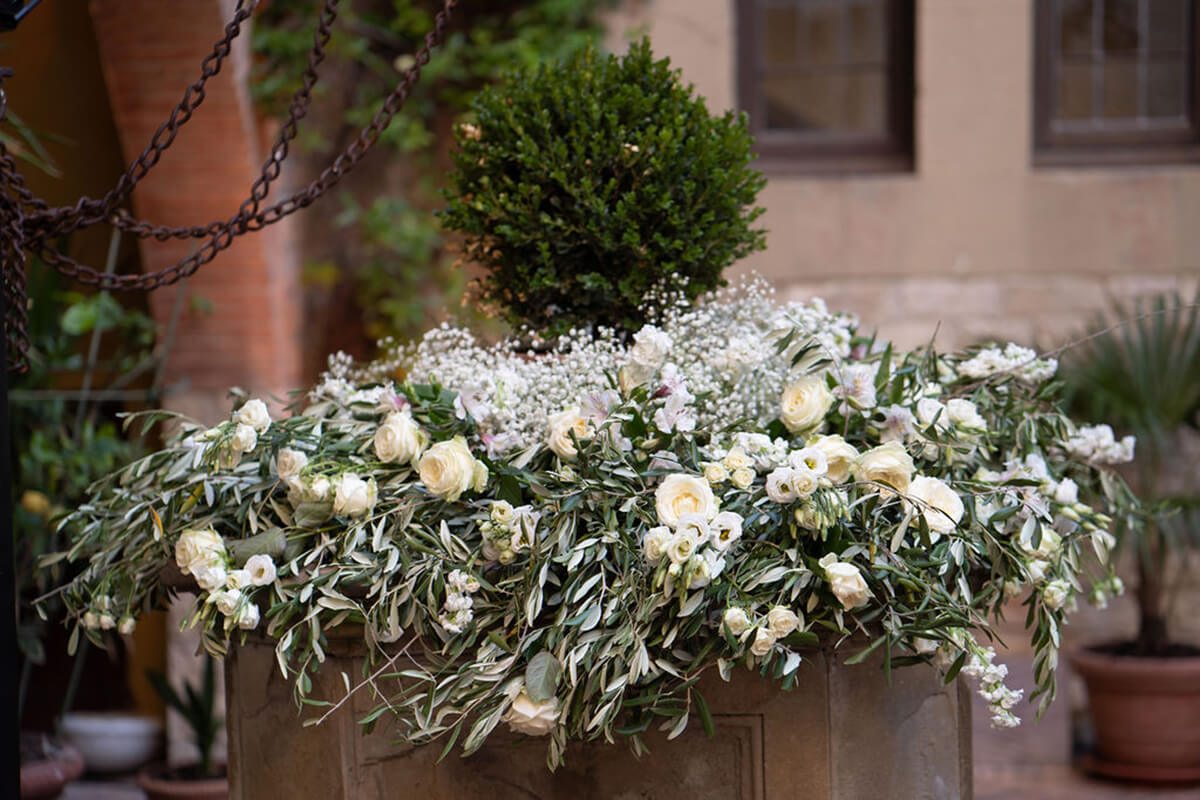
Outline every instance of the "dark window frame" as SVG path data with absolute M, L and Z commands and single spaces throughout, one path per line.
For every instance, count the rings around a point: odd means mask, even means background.
M 759 156 L 759 166 L 770 173 L 910 172 L 914 167 L 915 43 L 915 0 L 881 0 L 884 7 L 888 70 L 886 123 L 883 136 L 875 137 L 833 133 L 808 134 L 766 129 L 758 123 L 766 115 L 754 113 L 764 102 L 758 54 L 765 46 L 759 28 L 760 15 L 756 14 L 757 0 L 736 0 L 737 89 L 739 109 L 750 113 L 750 131 L 755 138 L 755 149 Z
M 1054 0 L 1031 0 L 1034 6 L 1033 121 L 1033 160 L 1035 166 L 1087 166 L 1183 163 L 1200 161 L 1200 10 L 1192 3 L 1189 47 L 1191 56 L 1188 114 L 1188 124 L 1177 127 L 1135 130 L 1130 129 L 1061 131 L 1054 129 L 1056 62 L 1058 54 Z

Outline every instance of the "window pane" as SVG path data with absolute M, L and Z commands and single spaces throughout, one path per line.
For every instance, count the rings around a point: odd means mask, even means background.
M 814 1 L 804 2 L 799 35 L 802 62 L 818 64 L 829 64 L 840 63 L 844 60 L 841 53 L 841 39 L 842 9 L 839 3 L 829 2 L 825 0 Z
M 1173 118 L 1186 116 L 1188 103 L 1188 77 L 1187 63 L 1179 59 L 1148 64 L 1147 109 L 1148 116 L 1156 118 Z
M 848 34 L 851 60 L 860 63 L 883 63 L 886 59 L 885 40 L 883 34 L 885 23 L 883 5 L 877 0 L 857 0 L 848 7 Z
M 1092 65 L 1087 60 L 1061 63 L 1058 73 L 1057 100 L 1057 113 L 1054 117 L 1061 120 L 1078 120 L 1092 118 Z
M 1139 31 L 1138 0 L 1104 0 L 1103 45 L 1106 53 L 1130 53 L 1138 50 L 1140 40 Z
M 1082 55 L 1092 53 L 1093 13 L 1093 5 L 1098 0 L 1056 0 L 1056 14 L 1059 25 L 1059 46 L 1062 53 Z
M 1152 54 L 1164 55 L 1170 53 L 1185 53 L 1187 48 L 1189 18 L 1186 5 L 1187 0 L 1151 0 L 1149 4 L 1149 48 Z
M 886 73 L 882 70 L 866 70 L 846 76 L 846 102 L 843 121 L 845 129 L 864 134 L 880 134 L 886 132 Z
M 794 6 L 784 6 L 782 7 L 769 7 L 765 10 L 764 21 L 766 63 L 768 67 L 795 64 L 797 60 L 797 29 L 798 13 Z
M 1138 94 L 1137 85 L 1138 67 L 1136 61 L 1131 59 L 1110 59 L 1103 65 L 1103 117 L 1107 119 L 1129 119 L 1138 117 Z
M 823 131 L 840 130 L 841 124 L 843 97 L 839 92 L 838 75 L 816 74 L 812 75 L 766 78 L 763 83 L 766 111 L 766 128 L 771 129 L 783 129 L 803 131 Z

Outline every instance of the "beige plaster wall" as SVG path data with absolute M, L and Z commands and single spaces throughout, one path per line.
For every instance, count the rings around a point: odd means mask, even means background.
M 936 326 L 941 347 L 959 346 L 992 336 L 1045 344 L 1062 342 L 1109 295 L 1121 296 L 1176 287 L 1192 292 L 1200 272 L 1200 166 L 1035 168 L 1031 164 L 1033 3 L 1029 0 L 916 0 L 916 167 L 911 173 L 805 176 L 767 172 L 769 182 L 761 197 L 769 249 L 746 260 L 738 271 L 756 270 L 772 279 L 787 298 L 821 295 L 833 306 L 860 313 L 865 324 L 906 347 L 927 341 Z M 610 23 L 610 46 L 619 51 L 630 34 L 650 33 L 656 52 L 670 57 L 715 112 L 736 105 L 734 0 L 627 0 Z

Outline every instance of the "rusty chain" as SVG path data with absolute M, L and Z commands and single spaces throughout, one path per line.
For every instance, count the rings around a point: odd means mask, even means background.
M 361 161 L 403 106 L 433 51 L 442 41 L 456 0 L 445 0 L 413 61 L 372 119 L 324 171 L 304 188 L 267 207 L 262 207 L 309 106 L 337 14 L 338 0 L 324 0 L 300 87 L 294 92 L 287 117 L 249 194 L 232 217 L 199 226 L 164 226 L 137 219 L 121 207 L 139 181 L 154 167 L 205 98 L 206 81 L 217 74 L 259 0 L 238 0 L 233 17 L 201 66 L 201 74 L 153 135 L 149 144 L 108 193 L 99 200 L 84 196 L 73 206 L 51 208 L 26 188 L 11 155 L 0 141 L 0 226 L 5 230 L 3 288 L 6 304 L 6 325 L 11 367 L 20 369 L 28 347 L 24 284 L 25 252 L 34 252 L 68 278 L 106 290 L 150 290 L 174 283 L 192 274 L 230 246 L 237 236 L 266 227 L 315 202 Z M 105 221 L 139 237 L 163 241 L 173 238 L 208 239 L 190 255 L 166 269 L 144 274 L 110 274 L 81 264 L 57 250 L 50 240 Z M 0 72 L 0 121 L 3 117 L 3 79 L 12 73 Z

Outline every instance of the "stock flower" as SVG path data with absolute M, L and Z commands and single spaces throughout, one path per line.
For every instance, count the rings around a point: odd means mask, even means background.
M 822 376 L 809 375 L 801 378 L 786 387 L 781 398 L 781 411 L 780 418 L 790 432 L 799 433 L 814 429 L 821 424 L 834 399 L 826 384 L 825 380 Z
M 698 514 L 706 520 L 712 520 L 717 512 L 717 503 L 711 488 L 703 478 L 679 473 L 667 476 L 656 490 L 656 510 L 660 522 L 668 527 L 675 528 L 679 523 L 681 517 L 686 514 Z
M 407 463 L 416 466 L 422 452 L 428 444 L 428 438 L 410 414 L 394 412 L 387 415 L 384 421 L 376 430 L 374 437 L 374 449 L 379 460 L 386 463 Z
M 930 541 L 936 541 L 941 535 L 953 533 L 962 518 L 964 513 L 964 505 L 958 494 L 947 484 L 940 479 L 924 476 L 917 476 L 911 481 L 906 494 L 918 503 L 905 500 L 906 508 L 921 514 L 930 531 Z
M 541 736 L 549 734 L 556 726 L 559 714 L 557 697 L 539 702 L 534 700 L 523 686 L 502 718 L 514 732 L 532 736 Z
M 481 491 L 487 483 L 487 468 L 473 456 L 462 436 L 432 445 L 421 457 L 418 469 L 420 480 L 431 493 L 444 500 L 454 502 L 467 490 Z
M 266 405 L 262 400 L 255 398 L 246 401 L 234 415 L 234 421 L 250 427 L 257 433 L 263 433 L 271 424 L 271 418 Z

